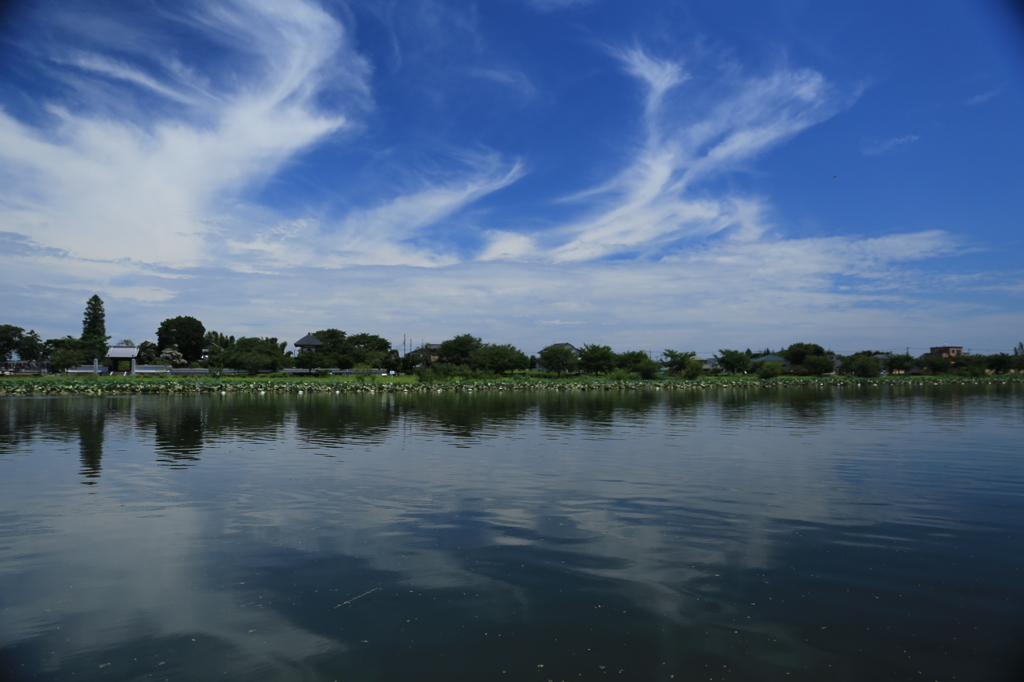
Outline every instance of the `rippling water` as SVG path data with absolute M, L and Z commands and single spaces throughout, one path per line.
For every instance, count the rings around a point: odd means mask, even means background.
M 0 679 L 488 680 L 1009 680 L 1024 636 L 1024 394 L 1019 386 L 692 391 L 330 396 L 164 396 L 0 399 Z

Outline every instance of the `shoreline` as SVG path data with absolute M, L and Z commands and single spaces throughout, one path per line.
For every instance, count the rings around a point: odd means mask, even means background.
M 852 377 L 781 377 L 763 380 L 756 377 L 706 377 L 697 379 L 663 378 L 648 380 L 606 380 L 598 378 L 535 379 L 502 378 L 446 381 L 425 383 L 397 380 L 376 380 L 358 381 L 328 378 L 271 378 L 249 377 L 240 378 L 148 377 L 0 377 L 0 397 L 64 395 L 216 394 L 237 393 L 421 393 L 493 391 L 557 391 L 712 390 L 722 388 L 762 389 L 767 388 L 809 388 L 855 386 L 937 386 L 1024 384 L 1024 373 L 981 377 L 916 375 L 912 376 Z

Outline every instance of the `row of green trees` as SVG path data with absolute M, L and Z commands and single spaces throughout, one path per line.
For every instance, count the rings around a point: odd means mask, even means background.
M 660 372 L 661 364 L 653 359 L 644 351 L 628 351 L 616 353 L 608 345 L 588 344 L 577 349 L 567 344 L 555 344 L 540 351 L 536 357 L 527 356 L 523 351 L 509 344 L 488 344 L 469 334 L 463 334 L 442 342 L 438 347 L 424 347 L 403 358 L 403 371 L 415 371 L 423 379 L 471 375 L 475 373 L 500 374 L 531 369 L 539 369 L 556 374 L 571 373 L 637 375 L 644 378 L 652 378 Z M 671 368 L 700 369 L 701 363 L 693 359 L 694 353 L 678 353 L 674 358 L 665 359 Z M 674 350 L 665 354 L 676 354 Z
M 105 313 L 102 300 L 94 294 L 87 302 L 82 325 L 82 333 L 80 337 L 66 336 L 62 338 L 44 340 L 33 330 L 26 331 L 20 327 L 5 324 L 0 326 L 0 359 L 6 361 L 16 354 L 20 360 L 31 362 L 39 362 L 47 358 L 53 368 L 61 369 L 91 361 L 97 357 L 102 358 L 106 353 L 109 338 L 105 330 Z
M 1002 353 L 987 355 L 964 355 L 948 358 L 926 356 L 919 358 L 906 354 L 886 354 L 879 351 L 865 350 L 841 358 L 838 370 L 842 373 L 866 378 L 878 376 L 884 371 L 890 374 L 904 374 L 916 369 L 935 374 L 957 374 L 980 376 L 989 372 L 1000 374 L 1016 371 L 1024 371 L 1024 343 L 1019 343 L 1012 353 Z M 823 375 L 837 371 L 836 363 L 822 347 L 816 344 L 798 343 L 776 353 L 791 363 L 790 373 L 796 375 Z M 743 351 L 723 349 L 716 356 L 720 369 L 729 373 L 754 372 L 763 377 L 782 374 L 782 363 L 758 362 L 758 358 L 771 353 L 754 354 L 749 350 Z
M 436 346 L 426 346 L 402 357 L 385 338 L 369 333 L 351 334 L 330 327 L 312 334 L 324 344 L 316 350 L 292 354 L 286 350 L 288 343 L 271 337 L 232 337 L 206 328 L 201 321 L 188 315 L 165 319 L 156 331 L 157 342 L 142 341 L 138 360 L 142 364 L 186 365 L 259 371 L 295 367 L 313 370 L 321 368 L 373 368 L 418 373 L 425 379 L 478 373 L 499 374 L 538 368 L 560 375 L 566 373 L 654 377 L 664 368 L 670 374 L 695 378 L 703 373 L 703 365 L 692 352 L 665 349 L 659 362 L 644 351 L 614 352 L 608 345 L 586 344 L 577 349 L 568 344 L 553 344 L 532 357 L 510 344 L 489 344 L 470 334 L 458 335 Z M 0 358 L 7 360 L 15 354 L 26 362 L 48 359 L 51 367 L 57 371 L 105 357 L 110 338 L 106 333 L 104 303 L 96 294 L 88 300 L 83 317 L 81 336 L 42 340 L 36 332 L 11 325 L 0 325 Z M 976 375 L 1024 370 L 1024 343 L 1019 343 L 1012 354 L 967 355 L 954 358 L 914 357 L 906 354 L 892 354 L 879 361 L 877 351 L 864 351 L 842 358 L 840 372 L 864 377 L 878 376 L 883 370 L 896 375 L 918 368 L 937 374 L 952 373 Z M 795 343 L 776 353 L 789 362 L 792 375 L 820 376 L 837 370 L 832 355 L 816 343 Z M 760 360 L 771 353 L 722 349 L 715 356 L 720 371 L 732 374 L 753 372 L 764 378 L 783 373 L 783 363 Z M 123 339 L 121 345 L 135 345 L 130 339 Z

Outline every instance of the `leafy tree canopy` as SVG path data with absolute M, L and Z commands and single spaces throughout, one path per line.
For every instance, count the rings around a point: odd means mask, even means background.
M 758 377 L 762 379 L 767 379 L 779 376 L 784 372 L 784 365 L 780 362 L 775 362 L 768 361 L 758 363 L 756 372 Z
M 639 374 L 640 378 L 649 379 L 654 378 L 657 374 L 660 368 L 658 363 L 652 360 L 645 351 L 636 350 L 638 351 L 627 351 L 617 354 L 616 359 L 617 365 L 621 368 L 629 372 Z
M 830 358 L 824 355 L 806 355 L 801 366 L 808 375 L 820 376 L 831 373 L 835 371 L 835 362 Z M 857 356 L 861 358 L 866 356 Z
M 202 356 L 202 350 L 205 344 L 204 339 L 206 331 L 204 326 L 198 319 L 188 316 L 181 316 L 167 319 L 162 322 L 157 332 L 157 345 L 160 353 L 174 344 L 187 362 L 197 362 Z
M 12 354 L 17 351 L 22 341 L 24 334 L 24 329 L 13 325 L 6 325 L 0 325 L 0 360 L 7 360 L 11 359 Z
M 377 368 L 389 362 L 391 354 L 391 345 L 389 341 L 377 335 L 362 333 L 349 336 L 347 340 L 347 347 L 346 352 L 354 365 Z
M 139 346 L 139 355 L 137 360 L 139 364 L 152 364 L 159 355 L 159 351 L 156 344 L 148 340 L 142 342 Z
M 17 352 L 20 359 L 26 361 L 37 361 L 42 359 L 44 355 L 44 344 L 40 337 L 34 330 L 30 330 L 29 332 L 23 335 L 17 348 Z
M 585 373 L 592 374 L 600 374 L 610 372 L 615 368 L 616 362 L 616 356 L 612 349 L 608 345 L 586 344 L 578 350 L 578 355 L 580 367 Z
M 95 356 L 92 346 L 89 342 L 70 336 L 66 336 L 59 339 L 49 339 L 43 345 L 43 353 L 49 357 L 51 370 L 63 371 L 71 367 L 90 363 Z
M 222 351 L 226 350 L 233 346 L 235 342 L 235 337 L 226 335 L 217 331 L 209 330 L 204 334 L 203 343 L 204 348 L 210 345 L 214 346 Z
M 779 354 L 789 360 L 792 365 L 804 365 L 806 356 L 825 356 L 826 352 L 824 348 L 817 344 L 801 343 L 794 343 Z
M 892 354 L 882 362 L 886 369 L 892 374 L 900 374 L 908 371 L 914 366 L 914 360 L 912 356 L 908 354 Z
M 438 362 L 458 365 L 469 363 L 471 354 L 484 346 L 480 339 L 469 334 L 463 334 L 442 342 L 438 351 Z
M 750 359 L 751 353 L 749 349 L 745 352 L 727 349 L 720 349 L 719 352 L 715 357 L 720 367 L 725 371 L 731 373 L 747 372 L 750 368 Z
M 847 373 L 866 378 L 879 376 L 881 367 L 878 360 L 871 355 L 866 353 L 858 353 L 843 359 L 842 370 Z
M 578 366 L 578 359 L 576 351 L 570 347 L 559 345 L 554 345 L 541 350 L 538 356 L 539 364 L 549 371 L 553 371 L 559 374 L 570 371 L 575 371 Z
M 285 366 L 287 359 L 285 352 L 288 342 L 278 342 L 277 338 L 253 337 L 243 337 L 236 340 L 234 346 L 223 354 L 222 359 L 224 366 L 229 368 L 245 370 L 254 375 L 263 370 L 276 371 Z
M 987 367 L 998 374 L 1005 374 L 1010 372 L 1014 367 L 1014 357 L 1006 353 L 1000 353 L 987 356 Z
M 470 354 L 470 363 L 473 368 L 491 371 L 500 374 L 516 370 L 524 370 L 529 368 L 529 358 L 520 350 L 509 344 L 499 345 L 486 344 Z
M 330 355 L 337 355 L 346 351 L 347 336 L 345 332 L 334 328 L 330 328 L 313 332 L 313 336 L 320 340 L 324 345 L 315 352 L 324 353 Z
M 679 374 L 685 372 L 688 368 L 690 360 L 695 358 L 696 352 L 682 352 L 670 349 L 665 349 L 663 353 L 663 363 L 671 374 Z

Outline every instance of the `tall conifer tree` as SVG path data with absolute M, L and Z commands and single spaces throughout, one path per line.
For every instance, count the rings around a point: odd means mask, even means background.
M 105 314 L 103 302 L 98 295 L 94 295 L 88 300 L 83 320 L 83 330 L 81 340 L 84 346 L 88 347 L 96 357 L 103 357 L 106 353 L 108 337 L 106 333 L 105 322 Z

